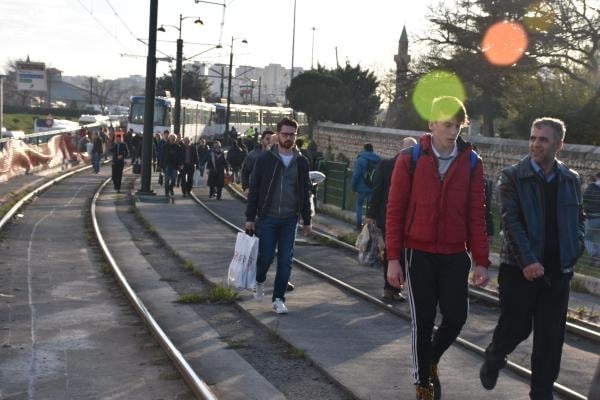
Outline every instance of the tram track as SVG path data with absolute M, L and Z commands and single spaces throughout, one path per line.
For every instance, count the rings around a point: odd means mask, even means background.
M 334 275 L 325 271 L 323 267 L 312 262 L 304 260 L 302 256 L 295 256 L 293 260 L 294 264 L 304 269 L 351 294 L 380 307 L 385 310 L 406 320 L 410 320 L 410 314 L 408 309 L 404 309 L 383 301 L 371 292 L 362 289 L 344 279 Z M 192 198 L 202 207 L 222 223 L 237 232 L 243 231 L 239 225 L 215 211 L 193 193 Z M 574 389 L 565 385 L 555 382 L 554 389 L 556 393 L 567 399 L 586 399 L 586 396 Z M 460 346 L 481 356 L 484 355 L 485 349 L 472 341 L 459 336 L 456 342 Z M 519 363 L 509 360 L 507 364 L 507 368 L 525 379 L 531 379 L 531 371 L 527 368 Z M 330 243 L 334 242 L 339 245 L 337 249 L 342 248 L 347 252 L 356 253 L 356 248 L 340 241 L 336 238 L 323 232 L 315 232 L 315 234 Z M 472 296 L 476 296 L 482 301 L 489 302 L 493 296 L 489 294 L 483 294 L 473 291 Z M 587 340 L 595 342 L 596 335 L 593 332 L 588 336 L 583 335 Z M 236 197 L 240 197 L 241 193 L 236 193 Z M 580 329 L 573 333 L 578 334 Z
M 207 384 L 199 378 L 180 352 L 161 328 L 132 288 L 113 257 L 102 234 L 101 228 L 96 217 L 96 203 L 101 193 L 107 184 L 111 182 L 111 178 L 108 178 L 98 186 L 89 204 L 89 210 L 96 241 L 100 245 L 104 258 L 109 264 L 115 279 L 128 300 L 130 305 L 137 313 L 142 321 L 161 347 L 164 352 L 173 363 L 188 386 L 194 394 L 196 398 L 206 400 L 214 400 L 218 399 L 211 391 Z M 12 195 L 18 198 L 2 216 L 0 220 L 0 233 L 7 229 L 7 224 L 33 199 L 64 180 L 91 169 L 91 164 L 59 175 L 37 186 L 18 191 Z
M 582 320 L 568 316 L 568 320 L 566 326 L 567 331 L 598 344 L 600 344 L 600 326 Z M 354 254 L 358 254 L 359 250 L 354 246 L 345 242 L 334 236 L 320 229 L 313 229 L 313 235 L 323 240 L 327 245 L 345 250 Z M 499 300 L 497 291 L 489 289 L 476 288 L 471 285 L 469 287 L 469 296 L 475 299 L 486 302 L 493 305 L 499 305 Z M 245 196 L 233 187 L 228 187 L 236 198 L 246 202 Z M 569 310 L 573 313 L 575 311 Z

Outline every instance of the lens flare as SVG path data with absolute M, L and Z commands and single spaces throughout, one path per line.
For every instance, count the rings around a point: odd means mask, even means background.
M 412 102 L 419 115 L 424 119 L 429 121 L 433 120 L 431 113 L 432 102 L 435 98 L 445 96 L 453 96 L 464 102 L 466 95 L 464 86 L 458 76 L 451 72 L 441 70 L 437 70 L 428 73 L 419 79 L 412 97 Z M 449 114 L 455 114 L 458 110 L 458 105 L 456 110 L 449 110 Z
M 482 52 L 490 63 L 499 66 L 509 66 L 514 64 L 522 57 L 526 50 L 528 45 L 527 33 L 521 24 L 515 22 L 504 21 L 493 24 L 485 33 L 481 46 Z
M 528 30 L 532 32 L 542 33 L 547 32 L 551 29 L 555 22 L 556 17 L 550 5 L 544 2 L 541 2 L 530 5 L 527 9 L 527 11 L 523 19 L 523 23 Z

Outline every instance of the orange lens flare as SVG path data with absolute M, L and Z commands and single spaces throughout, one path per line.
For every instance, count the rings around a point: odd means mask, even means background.
M 485 33 L 481 46 L 482 53 L 491 64 L 499 66 L 510 66 L 517 62 L 522 57 L 526 50 L 528 45 L 528 39 L 526 31 L 521 24 L 515 22 L 503 21 L 493 24 Z

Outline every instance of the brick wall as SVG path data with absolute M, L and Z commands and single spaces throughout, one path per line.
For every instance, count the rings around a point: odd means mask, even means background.
M 403 138 L 410 136 L 416 138 L 422 135 L 422 132 L 386 128 L 370 127 L 329 123 L 319 123 L 314 127 L 313 136 L 318 145 L 318 149 L 325 154 L 329 151 L 337 158 L 340 153 L 353 162 L 365 143 L 372 143 L 376 152 L 384 157 L 391 157 L 395 155 Z M 528 153 L 528 142 L 524 140 L 494 138 L 478 136 L 471 136 L 465 138 L 473 143 L 484 161 L 485 173 L 491 177 L 497 177 L 503 167 L 513 164 Z M 566 143 L 562 151 L 559 155 L 559 159 L 580 173 L 583 182 L 587 183 L 596 172 L 600 170 L 600 147 L 585 145 L 570 144 Z M 566 141 L 568 142 L 569 137 L 567 132 Z

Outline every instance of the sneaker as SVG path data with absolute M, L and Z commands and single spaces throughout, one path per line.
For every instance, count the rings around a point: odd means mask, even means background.
M 401 292 L 395 289 L 384 289 L 382 296 L 383 300 L 390 301 L 394 300 L 399 301 L 401 302 L 406 300 L 405 296 L 401 294 Z
M 285 290 L 289 291 L 293 291 L 295 289 L 295 285 L 290 282 L 287 283 L 287 289 Z
M 500 368 L 498 368 L 494 368 L 488 360 L 485 360 L 483 364 L 480 369 L 480 380 L 483 387 L 488 390 L 492 390 L 496 385 L 500 369 L 505 365 L 505 360 Z
M 285 304 L 282 299 L 278 298 L 277 297 L 273 303 L 273 310 L 278 314 L 287 314 L 288 312 L 288 310 Z
M 441 398 L 441 384 L 439 379 L 438 370 L 438 364 L 432 364 L 430 370 L 430 381 L 433 386 L 434 394 L 434 400 L 440 400 Z
M 416 391 L 416 399 L 419 400 L 434 400 L 434 390 L 432 385 L 431 384 L 427 386 L 415 385 Z
M 261 283 L 257 282 L 256 285 L 254 296 L 255 300 L 260 301 L 262 301 L 264 297 L 264 283 Z
M 170 195 L 170 199 L 172 204 L 175 204 L 175 199 L 174 195 Z

